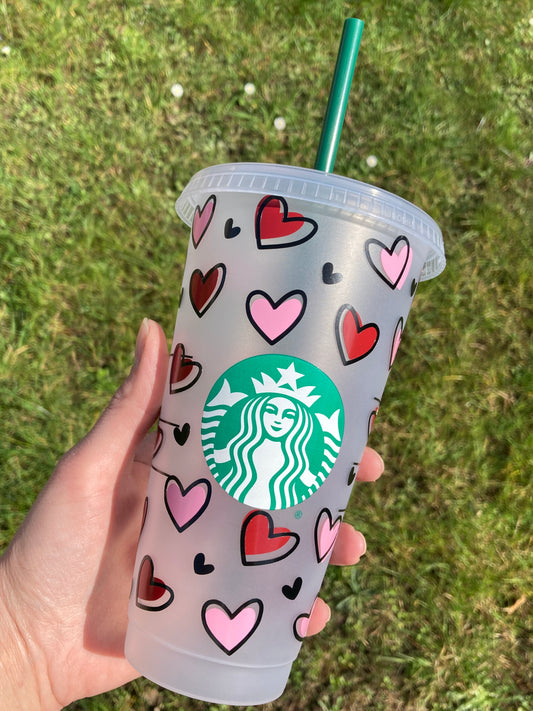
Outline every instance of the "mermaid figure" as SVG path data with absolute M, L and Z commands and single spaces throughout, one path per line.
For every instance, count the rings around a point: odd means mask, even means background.
M 293 367 L 279 370 L 282 376 L 277 382 L 263 372 L 261 381 L 252 377 L 255 394 L 236 393 L 231 391 L 229 384 L 226 380 L 220 391 L 206 406 L 202 423 L 202 441 L 206 459 L 218 482 L 227 493 L 241 502 L 258 509 L 281 509 L 296 505 L 305 499 L 323 483 L 340 448 L 340 434 L 338 430 L 338 409 L 330 418 L 320 413 L 313 413 L 313 407 L 320 396 L 311 394 L 314 386 L 297 388 L 295 379 L 300 376 Z M 227 442 L 221 443 L 216 431 L 221 420 L 231 410 L 239 425 Z M 320 437 L 320 461 L 311 461 L 310 449 L 316 448 L 317 433 Z

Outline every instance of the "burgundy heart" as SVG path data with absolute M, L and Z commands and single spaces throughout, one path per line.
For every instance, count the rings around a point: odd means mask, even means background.
M 189 293 L 192 306 L 198 316 L 202 317 L 217 298 L 224 284 L 226 273 L 226 268 L 224 264 L 220 263 L 213 267 L 204 275 L 200 269 L 194 270 L 190 278 Z

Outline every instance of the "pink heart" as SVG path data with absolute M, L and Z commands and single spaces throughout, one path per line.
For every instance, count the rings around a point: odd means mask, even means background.
M 211 195 L 207 200 L 202 209 L 198 206 L 196 207 L 193 219 L 191 235 L 194 247 L 196 248 L 205 234 L 213 216 L 216 204 L 216 195 Z
M 409 245 L 405 244 L 400 251 L 391 253 L 386 249 L 381 249 L 381 263 L 385 273 L 392 284 L 396 284 L 396 289 L 401 289 L 408 275 L 412 261 L 413 253 Z
M 304 292 L 295 290 L 286 294 L 275 303 L 266 292 L 258 291 L 252 292 L 248 297 L 246 306 L 249 319 L 256 330 L 272 345 L 279 341 L 293 329 L 302 318 L 306 307 L 306 296 Z
M 205 629 L 211 638 L 226 654 L 231 655 L 236 651 L 252 636 L 262 617 L 263 605 L 259 599 L 253 599 L 245 603 L 232 613 L 223 602 L 211 600 L 204 604 L 202 611 L 202 617 Z
M 301 614 L 296 620 L 294 624 L 294 633 L 298 640 L 302 641 L 306 636 L 308 630 L 310 619 L 310 614 Z
M 317 558 L 319 564 L 329 554 L 333 547 L 339 530 L 342 518 L 338 517 L 333 523 L 331 512 L 325 507 L 320 513 L 317 519 L 315 530 L 315 543 Z
M 393 340 L 390 362 L 389 367 L 392 367 L 399 347 L 403 332 L 403 318 L 400 318 L 397 324 Z
M 180 533 L 195 522 L 202 514 L 208 505 L 211 493 L 211 486 L 208 480 L 202 479 L 193 482 L 188 488 L 184 489 L 179 480 L 175 477 L 169 477 L 165 487 L 165 504 L 168 512 L 174 524 Z

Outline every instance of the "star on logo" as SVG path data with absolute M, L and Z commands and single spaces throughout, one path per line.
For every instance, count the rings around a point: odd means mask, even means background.
M 280 373 L 281 377 L 277 384 L 279 386 L 286 384 L 290 386 L 293 390 L 297 390 L 297 380 L 304 376 L 303 374 L 297 373 L 295 369 L 294 363 L 290 363 L 292 364 L 287 368 L 278 368 L 278 372 Z

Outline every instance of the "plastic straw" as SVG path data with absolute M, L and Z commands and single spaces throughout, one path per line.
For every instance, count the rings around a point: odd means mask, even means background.
M 364 21 L 354 18 L 350 18 L 345 21 L 332 82 L 315 164 L 315 169 L 327 172 L 333 172 L 340 136 L 344 120 L 351 85 L 360 43 L 364 25 Z

